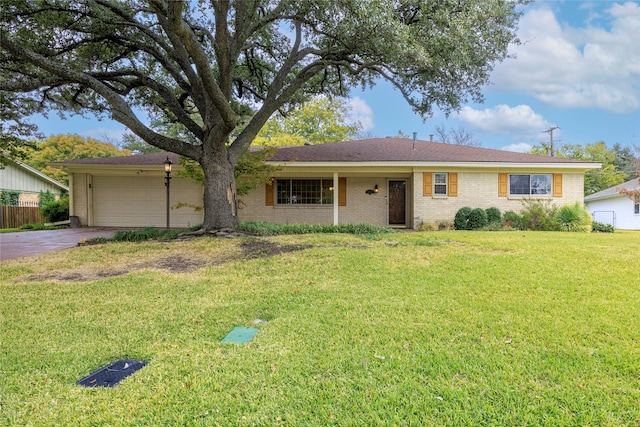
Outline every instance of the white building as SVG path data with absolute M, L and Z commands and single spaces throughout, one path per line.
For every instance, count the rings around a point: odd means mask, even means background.
M 588 196 L 584 199 L 587 210 L 592 214 L 595 221 L 605 224 L 609 224 L 618 229 L 627 229 L 640 230 L 640 195 L 630 196 L 626 194 L 620 194 L 621 190 L 633 191 L 640 189 L 640 179 L 635 178 L 622 184 L 609 188 Z

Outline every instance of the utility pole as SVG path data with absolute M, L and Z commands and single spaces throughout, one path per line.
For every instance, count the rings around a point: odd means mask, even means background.
M 557 127 L 559 126 L 554 126 L 549 129 L 542 132 L 549 133 L 550 135 L 550 142 L 549 155 L 550 157 L 554 157 L 553 138 L 553 131 L 561 128 Z

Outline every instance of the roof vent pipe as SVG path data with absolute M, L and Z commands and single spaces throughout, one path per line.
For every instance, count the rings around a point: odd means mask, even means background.
M 430 142 L 433 142 L 433 136 L 435 135 L 431 134 L 430 135 Z
M 415 145 L 417 136 L 417 132 L 413 132 L 413 150 L 415 150 Z

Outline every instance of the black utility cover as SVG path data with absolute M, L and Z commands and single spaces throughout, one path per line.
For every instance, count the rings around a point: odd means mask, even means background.
M 129 360 L 119 360 L 99 369 L 80 380 L 76 384 L 86 387 L 113 387 L 118 384 L 121 380 L 132 374 L 146 365 L 147 361 Z

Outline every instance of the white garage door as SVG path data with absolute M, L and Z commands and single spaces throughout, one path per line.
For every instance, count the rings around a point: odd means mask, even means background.
M 126 227 L 166 226 L 166 190 L 163 177 L 127 176 L 94 176 L 92 185 L 93 197 L 93 222 L 95 226 Z M 174 206 L 179 203 L 188 203 L 198 206 L 202 206 L 202 187 L 184 179 L 173 177 L 171 181 L 170 192 L 170 204 Z M 185 207 L 170 210 L 170 227 L 187 227 L 201 224 L 203 219 L 202 212 L 196 212 L 193 208 Z

